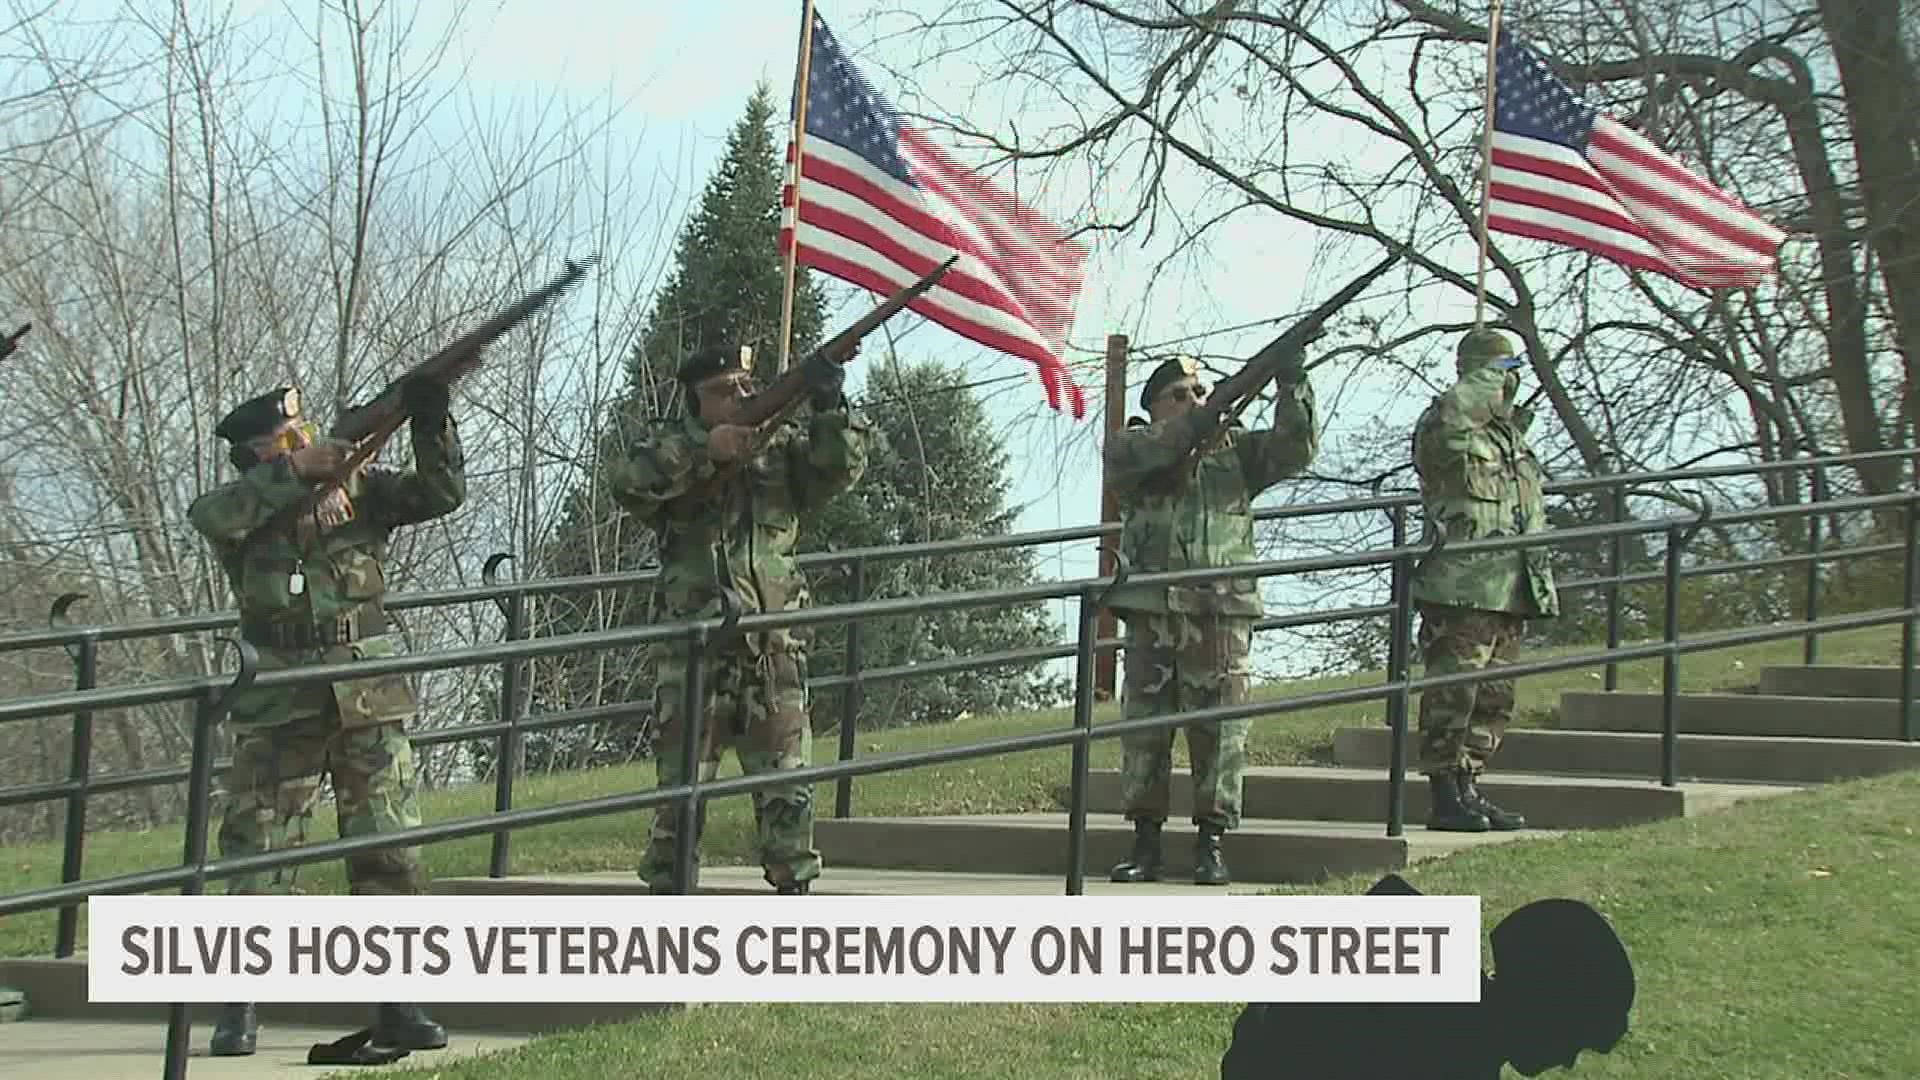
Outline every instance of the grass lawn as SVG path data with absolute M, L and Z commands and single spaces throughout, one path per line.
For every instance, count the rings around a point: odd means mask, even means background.
M 1613 920 L 1637 966 L 1638 990 L 1630 1034 L 1611 1056 L 1584 1055 L 1573 1075 L 1584 1078 L 1771 1079 L 1920 1077 L 1920 1032 L 1911 1021 L 1908 990 L 1920 952 L 1920 773 L 1903 774 L 1818 788 L 1696 818 L 1570 836 L 1562 840 L 1486 847 L 1416 867 L 1405 875 L 1424 892 L 1482 895 L 1485 929 L 1524 902 L 1553 895 L 1586 899 Z M 701 1007 L 638 1021 L 570 1032 L 468 1063 L 435 1066 L 427 1053 L 382 1071 L 396 1080 L 627 1080 L 634 1075 L 702 1075 L 740 1078 L 923 1076 L 943 1080 L 1215 1077 L 1238 1006 L 727 1005 Z M 1373 881 L 1369 874 L 1299 891 L 1357 894 Z
M 853 811 L 857 815 L 1020 812 L 1052 809 L 1055 790 L 1070 779 L 1070 750 L 1063 748 L 858 778 L 853 786 Z M 634 867 L 651 813 L 641 811 L 515 833 L 511 873 L 627 870 Z M 1332 734 L 1338 728 L 1382 723 L 1384 704 L 1375 702 L 1269 716 L 1256 722 L 1250 740 L 1250 758 L 1257 764 L 1329 763 Z M 894 752 L 1071 725 L 1070 712 L 1056 711 L 973 718 L 947 725 L 861 735 L 860 753 Z M 142 833 L 104 832 L 89 835 L 84 872 L 89 879 L 179 863 L 183 830 L 170 826 Z M 1753 647 L 1683 656 L 1680 665 L 1682 689 L 1697 690 L 1751 685 L 1762 666 L 1800 662 L 1801 642 L 1791 639 Z M 654 783 L 651 764 L 528 777 L 517 786 L 515 804 L 526 807 L 650 788 Z M 710 866 L 750 861 L 752 821 L 747 799 L 741 795 L 711 804 L 704 857 Z M 1824 664 L 1898 663 L 1898 627 L 1877 627 L 1822 636 L 1820 660 Z M 0 854 L 0 894 L 57 884 L 62 860 L 59 844 L 19 846 Z M 1601 687 L 1599 667 L 1519 680 L 1519 723 L 1537 723 L 1551 713 L 1562 691 Z M 0 956 L 50 955 L 56 916 L 51 911 L 0 919 Z M 485 874 L 491 841 L 480 837 L 431 846 L 422 855 L 434 877 Z M 491 782 L 432 792 L 423 801 L 428 821 L 487 814 L 493 805 Z M 337 862 L 303 867 L 295 891 L 306 893 L 344 892 L 344 874 Z M 1263 687 L 1259 696 L 1270 698 L 1381 681 L 1378 673 Z M 1661 673 L 1658 659 L 1621 664 L 1621 690 L 1657 690 Z M 1096 740 L 1091 757 L 1094 769 L 1118 766 L 1118 741 Z M 832 813 L 833 785 L 822 785 L 815 794 L 824 815 Z M 816 746 L 816 760 L 831 760 L 835 744 L 829 736 Z M 334 837 L 329 812 L 317 823 L 316 840 Z M 1137 1012 L 1113 1013 L 1115 1027 L 1128 1028 Z M 1098 710 L 1095 723 L 1117 715 L 1112 705 Z M 1184 743 L 1176 741 L 1176 756 L 1184 758 Z M 738 772 L 731 758 L 722 774 Z

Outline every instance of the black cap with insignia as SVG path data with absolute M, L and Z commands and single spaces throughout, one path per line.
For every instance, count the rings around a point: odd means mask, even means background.
M 1175 356 L 1163 362 L 1153 371 L 1142 390 L 1139 406 L 1144 410 L 1150 410 L 1151 403 L 1167 385 L 1182 378 L 1197 375 L 1199 369 L 1197 361 L 1187 356 Z
M 688 387 L 715 376 L 733 372 L 750 370 L 751 358 L 751 346 L 740 346 L 736 348 L 714 346 L 697 351 L 685 360 L 677 371 L 677 378 Z
M 271 432 L 286 421 L 301 415 L 299 389 L 285 385 L 236 405 L 214 428 L 215 435 L 232 443 L 241 443 Z

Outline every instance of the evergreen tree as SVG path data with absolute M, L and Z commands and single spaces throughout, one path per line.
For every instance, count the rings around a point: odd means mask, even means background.
M 782 162 L 771 96 L 764 82 L 753 93 L 694 214 L 677 240 L 676 267 L 654 302 L 628 362 L 627 384 L 596 436 L 598 461 L 623 454 L 644 424 L 680 413 L 680 393 L 672 375 L 684 357 L 705 346 L 752 345 L 756 378 L 764 385 L 777 375 L 784 267 L 778 248 Z M 875 425 L 868 474 L 854 489 L 805 521 L 797 552 L 1006 533 L 1013 515 L 1005 509 L 1005 457 L 988 432 L 984 411 L 955 371 L 927 366 L 890 370 L 871 337 L 858 363 L 867 369 L 867 416 Z M 1041 604 L 1022 609 L 962 612 L 871 627 L 862 642 L 867 667 L 1037 645 L 1055 640 Z M 597 470 L 589 484 L 568 495 L 559 526 L 536 564 L 541 578 L 634 571 L 657 563 L 651 527 L 624 514 L 606 493 Z M 946 719 L 968 710 L 1017 707 L 1053 699 L 1061 684 L 1038 678 L 1031 666 L 868 687 L 861 723 L 878 725 Z M 653 680 L 644 649 L 556 657 L 533 665 L 529 707 L 534 714 L 651 702 Z M 986 587 L 1032 580 L 1032 551 L 976 554 L 934 562 L 893 560 L 870 567 L 867 597 Z M 565 728 L 527 738 L 527 761 L 536 767 L 563 767 L 630 759 L 641 751 L 638 715 L 616 711 L 595 728 Z M 544 636 L 644 624 L 650 616 L 648 586 L 555 596 L 544 600 L 535 631 Z M 791 358 L 802 358 L 823 338 L 824 306 L 815 279 L 802 267 L 796 271 Z M 844 670 L 844 627 L 817 628 L 810 666 L 815 675 Z M 852 582 L 843 570 L 810 573 L 815 604 L 849 600 Z M 837 693 L 815 696 L 816 727 L 832 727 L 840 717 Z M 473 751 L 484 769 L 489 747 Z
M 755 375 L 765 385 L 777 374 L 785 261 L 777 255 L 784 153 L 774 137 L 774 107 L 765 82 L 756 87 L 743 116 L 728 137 L 726 152 L 704 192 L 699 210 L 678 238 L 675 271 L 656 300 L 630 362 L 629 383 L 635 387 L 662 387 L 678 392 L 671 378 L 682 359 L 705 346 L 744 344 L 753 347 Z M 823 304 L 815 281 L 804 267 L 796 268 L 791 356 L 804 356 L 819 341 L 823 320 Z M 654 404 L 677 409 L 675 393 L 654 394 Z
M 929 362 L 895 364 L 880 348 L 868 348 L 861 358 L 868 372 L 861 404 L 884 452 L 873 453 L 862 482 L 802 527 L 802 550 L 893 545 L 1009 534 L 1016 515 L 1008 506 L 1007 456 L 993 435 L 985 409 L 960 370 Z M 1042 602 L 1008 607 L 977 608 L 869 621 L 862 628 L 862 669 L 891 667 L 1049 645 L 1061 639 Z M 865 686 L 857 727 L 872 728 L 947 721 L 963 714 L 1041 707 L 1055 703 L 1067 693 L 1067 679 L 1044 676 L 1037 662 L 956 674 L 916 677 Z M 930 558 L 889 559 L 866 566 L 866 600 L 999 588 L 1033 581 L 1036 553 L 1031 547 Z M 845 626 L 818 627 L 809 660 L 814 672 L 845 672 Z M 837 568 L 814 575 L 817 603 L 854 601 L 851 571 Z M 838 689 L 814 695 L 814 724 L 818 731 L 839 726 L 843 695 Z
M 768 85 L 760 83 L 727 138 L 724 153 L 676 243 L 676 265 L 654 301 L 627 362 L 627 382 L 597 432 L 595 462 L 623 457 L 643 427 L 682 409 L 675 372 L 683 359 L 705 346 L 743 344 L 753 347 L 756 377 L 769 379 L 778 363 L 784 271 L 777 249 L 783 159 L 774 135 L 775 108 Z M 542 577 L 632 572 L 657 563 L 657 549 L 651 528 L 623 513 L 607 492 L 597 465 L 589 483 L 567 495 L 554 536 L 543 547 L 537 566 Z M 645 670 L 643 649 L 624 649 L 538 661 L 530 685 L 534 713 L 650 700 L 651 678 Z M 649 587 L 642 586 L 554 596 L 544 601 L 538 632 L 551 635 L 644 624 L 648 617 Z M 635 727 L 631 717 L 615 717 L 604 731 L 563 730 L 550 737 L 529 740 L 530 759 L 558 764 L 583 762 L 584 747 L 620 741 Z M 796 269 L 792 335 L 794 355 L 802 355 L 819 340 L 824 314 L 817 284 L 803 266 Z

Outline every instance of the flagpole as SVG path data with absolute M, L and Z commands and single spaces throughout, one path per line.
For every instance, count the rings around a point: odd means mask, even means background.
M 1500 0 L 1492 0 L 1488 40 L 1484 94 L 1484 109 L 1485 115 L 1482 152 L 1478 266 L 1477 272 L 1475 330 L 1483 329 L 1485 324 L 1485 284 L 1488 248 L 1488 211 L 1490 199 L 1492 141 L 1494 128 L 1496 54 L 1500 15 Z
M 790 244 L 785 254 L 783 308 L 778 371 L 784 373 L 789 365 L 793 311 L 799 241 L 801 172 L 806 125 L 813 16 L 813 0 L 805 0 L 803 11 L 803 26 L 798 64 L 797 100 L 794 120 L 792 173 L 793 199 L 792 209 L 793 223 Z

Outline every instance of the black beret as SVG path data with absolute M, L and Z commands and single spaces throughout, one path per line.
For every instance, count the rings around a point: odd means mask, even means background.
M 301 415 L 299 389 L 291 386 L 283 386 L 241 403 L 220 420 L 214 429 L 215 435 L 232 443 L 240 443 L 271 432 L 287 420 Z
M 684 384 L 689 386 L 715 376 L 732 372 L 747 370 L 751 357 L 750 346 L 720 347 L 716 346 L 703 349 L 694 353 L 685 360 L 677 371 L 677 378 Z
M 1182 378 L 1198 374 L 1198 364 L 1193 358 L 1184 356 L 1175 356 L 1161 363 L 1152 373 L 1143 388 L 1140 400 L 1140 407 L 1144 410 L 1150 409 L 1150 404 L 1167 385 Z

